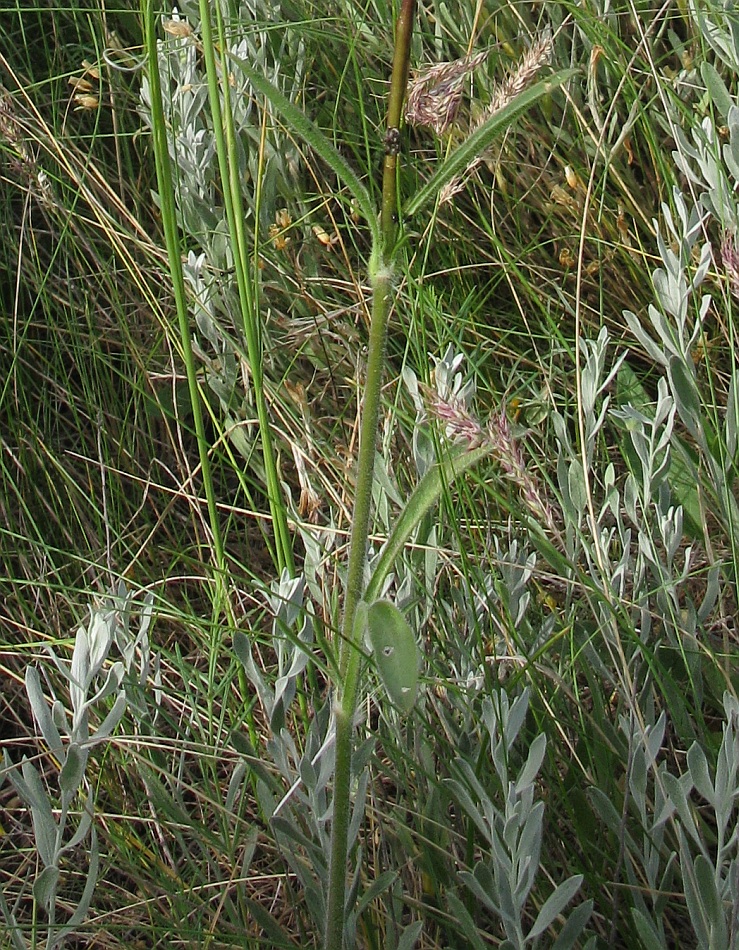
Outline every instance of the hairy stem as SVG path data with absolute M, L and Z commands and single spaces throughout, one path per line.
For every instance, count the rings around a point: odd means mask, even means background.
M 393 261 L 397 227 L 397 164 L 400 123 L 407 82 L 412 29 L 415 12 L 415 0 L 403 0 L 396 28 L 395 47 L 388 111 L 380 228 L 380 246 L 373 248 L 370 277 L 372 284 L 372 314 L 365 388 L 362 412 L 357 478 L 339 659 L 340 672 L 335 716 L 336 726 L 335 777 L 325 950 L 341 950 L 343 942 L 349 821 L 353 724 L 361 665 L 361 631 L 355 623 L 356 610 L 362 595 L 371 510 L 372 488 L 380 403 L 386 332 L 393 296 Z

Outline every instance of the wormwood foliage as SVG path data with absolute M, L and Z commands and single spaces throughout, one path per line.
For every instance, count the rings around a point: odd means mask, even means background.
M 136 704 L 150 677 L 159 681 L 159 664 L 150 652 L 149 630 L 152 613 L 152 596 L 147 594 L 142 605 L 138 633 L 131 630 L 133 599 L 122 582 L 108 603 L 90 609 L 89 622 L 77 630 L 71 662 L 67 663 L 49 646 L 46 652 L 66 687 L 72 718 L 68 716 L 63 700 L 52 691 L 50 701 L 45 695 L 38 666 L 28 665 L 25 678 L 26 690 L 36 729 L 55 770 L 55 781 L 50 789 L 47 777 L 27 755 L 15 765 L 6 748 L 0 779 L 8 779 L 31 815 L 34 840 L 40 866 L 31 884 L 34 909 L 46 913 L 45 940 L 36 933 L 28 943 L 15 913 L 24 902 L 26 880 L 7 888 L 0 897 L 0 906 L 13 948 L 35 947 L 37 938 L 50 950 L 61 945 L 87 918 L 100 871 L 100 849 L 94 809 L 94 791 L 87 773 L 91 753 L 105 746 L 131 703 Z M 83 887 L 65 920 L 57 920 L 63 873 L 78 865 L 79 855 L 84 854 L 87 867 L 82 872 Z M 122 658 L 104 668 L 113 644 Z M 91 715 L 101 721 L 91 724 Z M 58 794 L 51 789 L 58 784 Z
M 413 18 L 408 103 L 389 137 L 385 111 L 398 11 L 379 3 L 186 3 L 162 12 L 145 6 L 153 44 L 139 59 L 139 24 L 110 10 L 102 21 L 72 7 L 58 14 L 59 47 L 27 9 L 0 14 L 2 199 L 8 225 L 3 371 L 2 545 L 5 573 L 0 663 L 10 725 L 3 759 L 0 911 L 14 949 L 97 939 L 111 946 L 555 947 L 737 947 L 739 912 L 736 481 L 739 403 L 733 311 L 739 290 L 739 33 L 733 12 L 708 2 L 637 12 L 617 2 L 577 8 L 424 3 Z M 355 469 L 370 352 L 382 354 L 376 430 L 368 440 L 373 470 L 358 581 L 347 571 L 348 536 L 362 482 Z M 345 859 L 335 864 L 337 801 L 346 806 Z M 390 328 L 379 352 L 372 335 L 378 311 Z M 394 159 L 390 203 L 377 168 Z M 73 620 L 101 589 L 83 624 Z

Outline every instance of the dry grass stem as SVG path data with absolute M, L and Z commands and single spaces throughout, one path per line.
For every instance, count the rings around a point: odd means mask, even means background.
M 11 96 L 0 86 L 0 138 L 5 140 L 10 148 L 12 154 L 10 165 L 14 173 L 45 201 L 52 201 L 51 187 L 47 175 L 39 166 L 27 146 L 20 122 L 14 114 Z
M 721 256 L 721 260 L 728 278 L 731 292 L 736 298 L 739 298 L 739 252 L 737 249 L 735 235 L 730 233 L 724 236 L 720 250 Z

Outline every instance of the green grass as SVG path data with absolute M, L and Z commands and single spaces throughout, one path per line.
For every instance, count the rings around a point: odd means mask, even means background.
M 525 934 L 557 884 L 582 874 L 581 887 L 537 945 L 552 946 L 575 907 L 594 902 L 574 946 L 702 946 L 701 914 L 715 929 L 715 947 L 733 946 L 721 927 L 738 898 L 729 879 L 735 844 L 718 853 L 721 829 L 697 750 L 704 750 L 711 779 L 722 754 L 730 772 L 727 813 L 732 828 L 735 756 L 724 694 L 736 697 L 735 429 L 737 381 L 731 292 L 719 248 L 732 219 L 708 218 L 682 272 L 695 274 L 703 240 L 714 250 L 704 283 L 687 302 L 691 328 L 703 293 L 714 299 L 697 339 L 678 365 L 660 362 L 626 324 L 625 308 L 656 341 L 648 311 L 660 258 L 654 222 L 673 252 L 662 202 L 676 215 L 675 185 L 692 211 L 707 188 L 681 174 L 673 157 L 676 122 L 689 142 L 705 116 L 714 117 L 721 147 L 729 142 L 729 119 L 707 93 L 699 67 L 711 62 L 733 96 L 739 65 L 720 60 L 685 8 L 574 6 L 431 4 L 419 11 L 412 46 L 412 69 L 492 47 L 467 89 L 456 127 L 441 140 L 426 128 L 405 128 L 397 188 L 406 204 L 436 172 L 544 25 L 554 27 L 552 69 L 576 68 L 573 78 L 515 119 L 453 205 L 427 205 L 402 221 L 382 395 L 378 467 L 370 554 L 375 557 L 420 477 L 413 452 L 449 453 L 443 422 L 417 415 L 408 372 L 437 392 L 433 369 L 450 344 L 477 389 L 469 411 L 484 424 L 505 409 L 521 468 L 499 430 L 489 459 L 453 482 L 415 529 L 388 590 L 415 632 L 423 656 L 417 707 L 405 720 L 391 708 L 370 659 L 357 732 L 357 795 L 363 812 L 350 862 L 359 860 L 359 917 L 347 917 L 347 940 L 368 948 L 399 947 L 405 927 L 420 921 L 419 948 L 502 946 L 503 919 L 482 899 L 494 863 L 482 795 L 499 814 L 539 735 L 547 744 L 530 795 L 544 806 L 540 865 L 521 917 Z M 204 418 L 198 433 L 159 205 L 150 130 L 139 113 L 142 73 L 111 70 L 102 52 L 118 43 L 139 58 L 143 36 L 139 9 L 37 9 L 20 4 L 0 14 L 2 266 L 0 340 L 0 487 L 2 739 L 12 762 L 33 758 L 55 802 L 58 768 L 40 736 L 23 683 L 28 665 L 40 667 L 45 694 L 71 708 L 67 685 L 45 649 L 71 660 L 77 628 L 119 581 L 155 597 L 151 647 L 161 662 L 161 700 L 128 684 L 130 705 L 112 739 L 91 749 L 87 770 L 103 862 L 89 911 L 79 929 L 107 947 L 320 946 L 328 864 L 330 773 L 321 774 L 330 687 L 336 671 L 370 313 L 370 230 L 334 172 L 260 92 L 251 102 L 234 149 L 242 190 L 246 274 L 260 301 L 240 299 L 228 253 L 214 234 L 224 211 L 216 160 L 207 167 L 203 196 L 179 205 L 178 255 L 207 253 L 215 303 L 208 324 L 186 283 L 184 316 L 195 344 L 191 373 Z M 384 127 L 395 10 L 384 2 L 294 0 L 241 16 L 224 3 L 225 31 L 263 52 L 249 60 L 316 124 L 379 206 Z M 31 898 L 38 860 L 30 811 L 7 779 L 0 788 L 2 894 L 21 925 L 23 946 L 46 946 L 45 911 Z M 662 381 L 679 406 L 669 432 L 670 467 L 646 473 L 633 439 L 649 431 Z M 274 517 L 283 517 L 305 599 L 291 611 L 276 583 L 289 558 L 273 534 Z M 82 893 L 85 844 L 64 859 L 58 915 L 62 922 Z M 496 752 L 495 717 L 526 690 L 529 702 L 515 739 Z M 264 416 L 253 391 L 244 307 L 262 353 Z M 288 709 L 269 709 L 271 690 L 307 651 Z M 550 505 L 557 531 L 548 531 L 527 501 L 527 483 Z M 261 686 L 233 649 L 235 633 L 245 633 Z M 625 363 L 588 410 L 588 379 L 598 388 L 627 348 Z M 698 790 L 682 803 L 667 774 L 690 775 Z M 180 202 L 190 174 L 183 152 L 171 166 Z M 80 109 L 69 77 L 89 82 L 90 108 Z M 262 436 L 268 419 L 277 474 L 271 483 Z M 598 373 L 593 348 L 603 327 L 609 338 Z M 644 730 L 656 736 L 656 760 L 643 759 Z M 666 794 L 676 807 L 655 826 L 655 809 Z M 110 696 L 93 710 L 94 723 L 113 705 Z M 198 29 L 197 4 L 180 9 Z

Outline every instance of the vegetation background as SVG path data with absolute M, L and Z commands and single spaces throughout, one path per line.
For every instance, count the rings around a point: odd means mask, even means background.
M 333 775 L 330 689 L 341 679 L 338 647 L 372 294 L 368 219 L 310 131 L 317 128 L 380 208 L 386 103 L 398 9 L 382 0 L 221 0 L 210 40 L 201 5 L 187 0 L 176 10 L 95 3 L 4 3 L 0 10 L 0 196 L 3 220 L 0 339 L 0 489 L 2 727 L 0 901 L 8 947 L 319 947 L 325 938 Z M 736 947 L 739 942 L 737 599 L 737 365 L 732 306 L 739 293 L 736 186 L 739 181 L 739 20 L 731 8 L 701 2 L 463 3 L 421 2 L 411 43 L 411 82 L 423 81 L 450 121 L 403 124 L 397 177 L 399 230 L 377 452 L 368 571 L 426 473 L 481 447 L 485 460 L 440 487 L 379 592 L 403 611 L 420 651 L 416 705 L 404 712 L 380 660 L 367 645 L 353 761 L 346 947 Z M 421 205 L 425 186 L 492 112 L 531 96 L 469 164 L 455 192 Z M 232 70 L 214 95 L 224 108 L 229 179 L 221 174 L 207 58 L 227 53 Z M 156 28 L 162 114 L 144 46 L 147 21 Z M 305 133 L 277 95 L 252 85 L 251 67 L 313 122 Z M 169 152 L 173 202 L 169 208 L 155 161 L 155 143 Z M 535 83 L 569 71 L 546 95 Z

